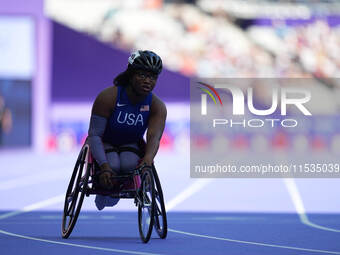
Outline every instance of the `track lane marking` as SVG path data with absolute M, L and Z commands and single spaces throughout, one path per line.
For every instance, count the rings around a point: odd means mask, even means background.
M 280 245 L 256 242 L 246 241 L 234 239 L 224 238 L 207 235 L 198 234 L 189 232 L 181 231 L 173 229 L 167 229 L 172 232 L 190 236 L 198 237 L 216 240 L 223 241 L 252 245 L 263 246 L 267 247 L 278 248 L 294 250 L 305 251 L 321 253 L 332 254 L 340 254 L 340 252 L 334 251 L 321 250 L 317 249 L 303 248 L 290 246 Z
M 9 189 L 20 188 L 35 185 L 35 184 L 48 182 L 58 180 L 66 179 L 65 173 L 67 173 L 66 168 L 62 168 L 61 170 L 48 172 L 43 172 L 32 175 L 25 176 L 4 181 L 0 182 L 0 191 L 11 190 Z
M 161 255 L 158 253 L 154 253 L 142 252 L 126 250 L 107 248 L 77 244 L 58 241 L 54 241 L 46 239 L 32 237 L 9 232 L 4 230 L 0 229 L 0 233 L 10 236 L 31 240 L 55 244 L 84 248 L 97 250 L 114 252 L 121 253 L 129 254 L 148 255 Z M 26 206 L 19 210 L 7 213 L 0 215 L 0 220 L 3 220 L 7 218 L 19 215 L 24 213 L 29 212 L 49 206 L 55 204 L 63 202 L 65 198 L 65 194 L 61 194 L 42 201 Z
M 297 212 L 299 216 L 301 223 L 310 227 L 326 231 L 335 232 L 340 233 L 340 230 L 338 229 L 331 228 L 322 226 L 323 225 L 316 224 L 310 221 L 304 207 L 303 201 L 301 196 L 294 179 L 292 178 L 283 178 L 284 182 L 290 196 Z
M 0 220 L 1 220 L 18 215 L 22 214 L 23 213 L 32 211 L 38 209 L 42 208 L 59 203 L 64 201 L 65 197 L 64 193 L 59 195 L 55 196 L 45 200 L 34 203 L 30 205 L 26 206 L 19 210 L 14 211 L 3 214 L 0 215 Z
M 0 229 L 0 233 L 10 236 L 20 238 L 36 241 L 38 241 L 48 243 L 70 246 L 95 250 L 107 251 L 121 253 L 129 254 L 148 255 L 159 255 L 161 254 L 153 253 L 143 252 L 124 250 L 116 249 L 99 247 L 93 246 L 83 245 L 71 243 L 56 241 L 54 241 L 46 239 L 38 238 L 22 235 L 17 234 L 5 231 Z
M 199 179 L 186 188 L 175 197 L 167 203 L 166 202 L 165 208 L 166 206 L 166 211 L 169 211 L 176 207 L 176 206 L 184 201 L 197 192 L 202 189 L 213 181 L 215 179 Z
M 330 254 L 340 254 L 340 252 L 336 251 L 332 251 L 288 246 L 256 242 L 247 241 L 234 239 L 217 237 L 206 235 L 204 235 L 188 232 L 173 229 L 169 229 L 170 232 L 191 236 L 198 237 L 223 241 L 254 245 L 276 248 L 296 250 Z M 63 242 L 59 242 L 45 239 L 41 239 L 17 234 L 5 231 L 0 229 L 0 233 L 7 235 L 38 241 L 65 245 L 99 250 L 119 252 L 123 253 L 138 254 L 153 254 L 151 253 L 144 253 L 132 251 L 114 249 L 91 246 L 81 245 Z M 0 219 L 4 219 L 10 217 L 20 214 L 38 209 L 57 203 L 61 202 L 61 196 L 65 195 L 59 195 L 49 199 L 27 206 L 20 210 L 0 215 Z M 205 182 L 201 182 L 197 181 L 190 186 L 173 199 L 172 205 L 170 208 L 170 210 L 179 204 L 211 182 L 212 181 Z M 300 196 L 300 200 L 296 198 L 296 201 L 300 201 L 295 205 L 298 212 L 300 212 L 303 217 L 304 210 L 302 201 Z M 310 222 L 311 224 L 316 225 L 316 224 Z M 323 228 L 325 227 L 319 226 Z

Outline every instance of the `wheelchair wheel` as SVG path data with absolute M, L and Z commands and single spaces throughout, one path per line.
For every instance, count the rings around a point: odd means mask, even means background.
M 62 238 L 68 238 L 72 231 L 76 223 L 78 216 L 79 215 L 86 191 L 87 186 L 90 172 L 90 167 L 88 163 L 89 146 L 85 145 L 81 150 L 78 156 L 72 175 L 71 179 L 69 183 L 65 198 L 64 209 L 62 223 Z
M 167 218 L 163 194 L 160 182 L 158 175 L 154 166 L 153 167 L 153 174 L 155 182 L 155 202 L 156 200 L 155 206 L 154 227 L 157 233 L 161 239 L 165 239 L 167 235 Z
M 139 233 L 141 238 L 144 243 L 147 243 L 150 239 L 154 222 L 155 198 L 155 194 L 154 181 L 151 169 L 146 169 L 142 175 L 141 181 L 141 185 L 139 190 L 139 194 L 140 200 L 138 204 L 138 217 Z

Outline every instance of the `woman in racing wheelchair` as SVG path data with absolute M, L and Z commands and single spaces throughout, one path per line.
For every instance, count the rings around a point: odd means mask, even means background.
M 163 195 L 157 172 L 153 163 L 154 158 L 158 150 L 161 137 L 164 129 L 166 117 L 166 106 L 152 91 L 156 84 L 157 79 L 162 69 L 162 62 L 159 56 L 150 51 L 136 51 L 128 58 L 128 68 L 114 79 L 114 86 L 105 89 L 97 97 L 93 105 L 88 137 L 79 154 L 66 192 L 62 223 L 62 238 L 68 238 L 73 230 L 80 212 L 84 196 L 97 195 L 95 200 L 97 208 L 101 210 L 106 206 L 113 206 L 122 198 L 134 198 L 135 204 L 138 208 L 138 223 L 140 237 L 144 243 L 149 242 L 153 226 L 159 237 L 163 239 L 167 237 L 167 221 Z M 142 139 L 147 128 L 146 142 Z M 130 182 L 133 186 L 133 188 L 126 184 Z
M 98 176 L 98 183 L 101 188 L 105 190 L 112 190 L 117 183 L 113 177 L 119 175 L 143 165 L 151 167 L 155 156 L 158 150 L 161 138 L 165 125 L 167 111 L 164 103 L 152 91 L 156 84 L 158 76 L 162 70 L 162 60 L 158 55 L 151 51 L 141 51 L 140 50 L 131 54 L 128 60 L 128 65 L 126 70 L 117 76 L 114 80 L 114 86 L 109 87 L 100 92 L 93 104 L 87 141 L 91 149 L 92 156 L 96 161 L 100 171 L 95 174 Z M 113 206 L 118 203 L 119 199 L 97 194 L 95 201 L 98 210 L 102 210 L 105 206 Z M 144 157 L 140 158 L 136 153 L 126 150 L 119 152 L 119 148 L 123 147 L 127 147 L 135 149 L 140 149 L 139 143 L 143 138 L 147 128 L 146 143 L 144 149 Z

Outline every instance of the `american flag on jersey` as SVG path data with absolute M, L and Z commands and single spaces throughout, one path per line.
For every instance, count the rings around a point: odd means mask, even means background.
M 141 112 L 145 111 L 149 111 L 150 109 L 149 110 L 149 105 L 142 105 L 140 109 Z

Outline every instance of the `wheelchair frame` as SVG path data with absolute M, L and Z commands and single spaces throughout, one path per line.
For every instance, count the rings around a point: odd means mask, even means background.
M 143 166 L 133 170 L 124 175 L 116 176 L 112 178 L 119 181 L 120 187 L 116 186 L 113 190 L 105 190 L 101 189 L 96 180 L 96 170 L 98 166 L 92 156 L 89 145 L 86 142 L 81 149 L 76 162 L 66 193 L 64 205 L 62 224 L 62 237 L 68 239 L 77 221 L 85 195 L 86 196 L 95 195 L 106 195 L 114 198 L 127 199 L 134 199 L 134 203 L 138 208 L 138 216 L 139 234 L 142 241 L 147 244 L 151 236 L 153 226 L 160 238 L 165 239 L 167 235 L 167 217 L 165 207 L 163 194 L 159 178 L 154 163 L 151 167 Z M 121 151 L 132 151 L 142 157 L 144 153 L 143 147 L 144 140 L 141 145 L 142 150 L 137 151 L 133 148 L 124 147 Z M 134 189 L 126 189 L 123 181 L 133 181 L 134 185 Z M 150 218 L 145 221 L 144 214 L 148 214 Z M 143 223 L 148 223 L 147 228 Z

